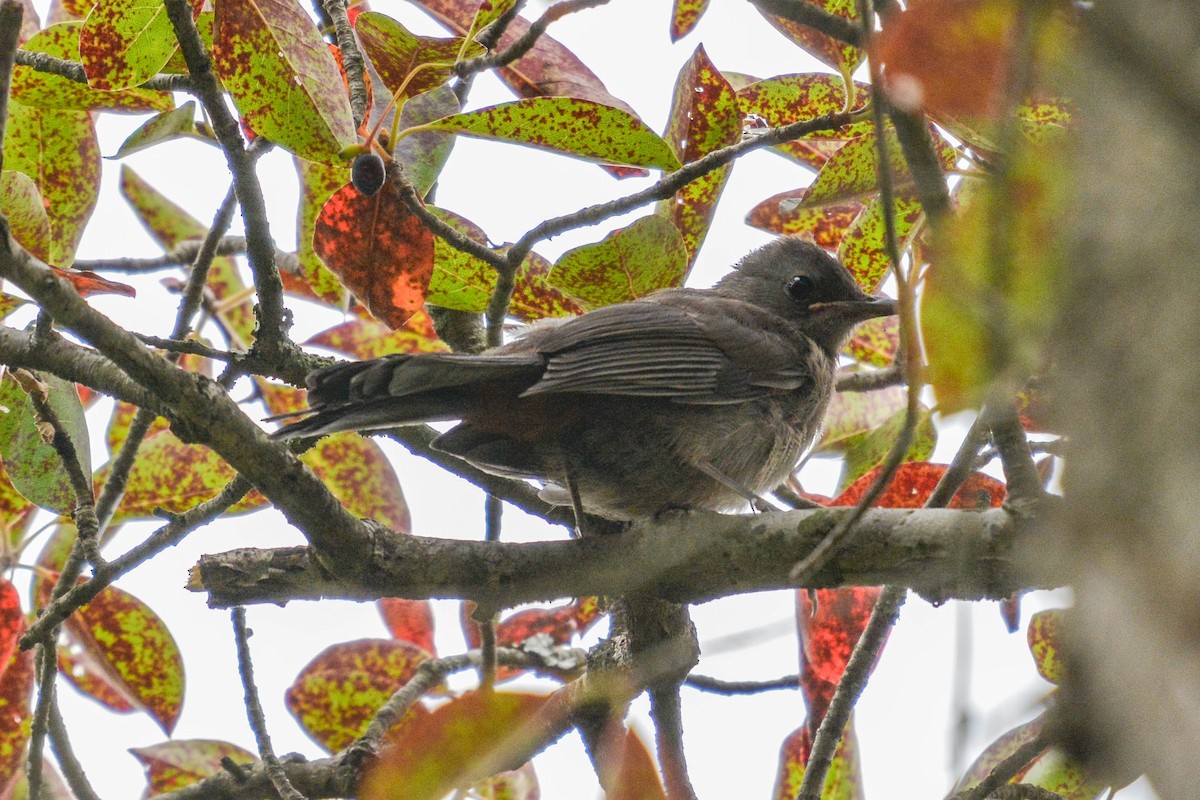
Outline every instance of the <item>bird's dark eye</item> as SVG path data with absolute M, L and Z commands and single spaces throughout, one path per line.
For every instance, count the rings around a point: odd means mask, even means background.
M 791 278 L 787 284 L 787 289 L 788 293 L 792 299 L 798 302 L 809 302 L 811 298 L 815 285 L 813 279 L 805 275 L 798 275 Z

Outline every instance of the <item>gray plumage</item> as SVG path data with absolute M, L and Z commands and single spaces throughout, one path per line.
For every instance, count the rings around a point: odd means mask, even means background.
M 615 519 L 636 518 L 677 506 L 729 510 L 745 504 L 745 495 L 769 491 L 786 478 L 816 434 L 831 394 L 838 353 L 859 321 L 895 313 L 894 301 L 864 294 L 844 267 L 814 244 L 783 237 L 747 255 L 712 289 L 666 289 L 632 302 L 605 307 L 576 318 L 536 324 L 521 338 L 482 354 L 397 355 L 318 370 L 307 378 L 313 415 L 280 429 L 276 436 L 286 438 L 442 420 L 462 420 L 433 445 L 496 474 L 543 481 L 548 499 L 569 503 L 568 485 L 574 483 L 585 510 Z

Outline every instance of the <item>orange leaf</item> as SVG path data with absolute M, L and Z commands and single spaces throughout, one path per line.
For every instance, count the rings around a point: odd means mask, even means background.
M 313 243 L 315 251 L 325 264 L 367 307 L 376 318 L 395 330 L 422 307 L 433 269 L 434 257 L 434 236 L 400 200 L 394 187 L 390 183 L 372 197 L 365 197 L 349 183 L 330 197 L 317 217 Z

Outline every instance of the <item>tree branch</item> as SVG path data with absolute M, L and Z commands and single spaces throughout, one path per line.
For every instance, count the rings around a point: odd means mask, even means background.
M 827 509 L 742 516 L 680 511 L 623 532 L 577 540 L 514 544 L 388 535 L 374 536 L 375 548 L 352 577 L 332 578 L 305 548 L 245 549 L 204 556 L 194 570 L 191 588 L 208 591 L 212 607 L 321 598 L 372 600 L 388 596 L 414 598 L 459 597 L 500 607 L 560 597 L 649 593 L 674 602 L 701 602 L 733 594 L 794 587 L 787 575 L 790 564 L 820 541 L 851 509 Z M 903 584 L 930 600 L 1003 598 L 1023 589 L 1061 585 L 1052 575 L 1031 582 L 1014 567 L 1013 549 L 1033 539 L 1031 517 L 1007 508 L 980 511 L 873 509 L 862 518 L 852 540 L 807 584 L 814 588 L 891 583 Z M 649 574 L 646 565 L 659 566 Z

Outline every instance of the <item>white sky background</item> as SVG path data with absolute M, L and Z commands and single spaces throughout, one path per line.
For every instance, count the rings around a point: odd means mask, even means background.
M 972 733 L 965 749 L 969 761 L 992 738 L 1034 715 L 1049 685 L 1038 679 L 1022 633 L 1007 635 L 994 603 L 934 608 L 914 597 L 909 600 L 855 715 L 868 797 L 911 800 L 942 797 L 952 782 L 949 759 L 956 615 L 968 617 L 973 639 L 970 662 Z M 719 69 L 765 76 L 823 69 L 766 24 L 745 2 L 716 1 L 691 36 L 672 46 L 668 39 L 669 0 L 615 0 L 610 5 L 568 17 L 552 26 L 550 34 L 568 46 L 657 131 L 664 128 L 676 73 L 700 42 Z M 210 526 L 121 580 L 118 585 L 149 603 L 165 619 L 185 654 L 188 692 L 175 738 L 221 738 L 255 750 L 242 706 L 228 612 L 207 610 L 203 597 L 180 588 L 199 555 L 244 546 L 267 547 L 300 544 L 303 538 L 271 510 Z M 442 177 L 436 200 L 481 226 L 494 241 L 511 241 L 545 218 L 634 192 L 648 181 L 615 181 L 593 165 L 522 148 L 461 139 Z M 732 699 L 685 689 L 686 746 L 693 779 L 701 797 L 768 798 L 773 788 L 779 742 L 803 720 L 803 703 L 795 690 Z M 304 664 L 331 642 L 387 635 L 372 604 L 295 602 L 284 608 L 254 606 L 248 612 L 256 675 L 276 752 L 322 756 L 283 706 L 284 691 Z M 792 592 L 773 592 L 715 601 L 693 609 L 704 653 L 698 672 L 727 679 L 767 679 L 798 671 Z M 146 715 L 113 716 L 60 681 L 61 705 L 77 751 L 98 791 L 105 798 L 136 798 L 145 786 L 141 767 L 124 749 L 161 742 L 164 735 Z M 744 253 L 770 238 L 741 222 L 751 206 L 768 195 L 808 183 L 812 174 L 762 150 L 738 160 L 690 282 L 708 286 Z M 477 489 L 382 440 L 394 462 L 412 510 L 414 534 L 481 539 L 483 496 Z M 203 222 L 209 222 L 228 187 L 228 171 L 219 150 L 184 141 L 154 148 L 123 161 Z M 118 163 L 105 161 L 104 193 L 80 250 L 80 258 L 151 255 L 159 252 L 116 191 Z M 571 734 L 536 761 L 545 800 L 587 798 L 599 792 L 577 736 Z M 157 286 L 158 277 L 128 280 L 139 287 L 139 298 L 94 297 L 92 305 L 139 331 L 163 336 L 171 329 L 176 303 Z M 285 250 L 294 247 L 297 183 L 290 156 L 278 149 L 259 162 L 275 238 Z M 600 239 L 608 231 L 648 212 L 644 209 L 598 226 L 570 232 L 535 248 L 552 260 L 566 249 Z M 562 536 L 564 532 L 506 507 L 503 538 L 512 541 Z M 455 602 L 438 602 L 438 645 L 443 655 L 463 650 Z M 100 127 L 102 152 L 110 155 L 145 118 L 103 115 Z M 372 8 L 393 15 L 418 34 L 445 35 L 435 23 L 405 3 L 379 1 Z M 334 313 L 299 303 L 296 340 L 341 321 Z M 480 75 L 470 99 L 473 108 L 511 100 L 511 95 L 491 75 Z M 155 524 L 127 524 L 106 551 L 115 555 L 144 538 Z M 815 462 L 805 474 L 810 490 L 831 492 L 836 475 L 827 463 Z M 943 435 L 933 461 L 949 461 L 963 429 L 961 418 Z M 1063 603 L 1063 596 L 1036 593 L 1024 598 L 1023 624 L 1034 610 Z M 646 703 L 638 700 L 631 717 L 649 740 Z M 89 416 L 94 435 L 107 424 L 107 402 Z M 536 17 L 545 5 L 535 0 L 525 14 Z

